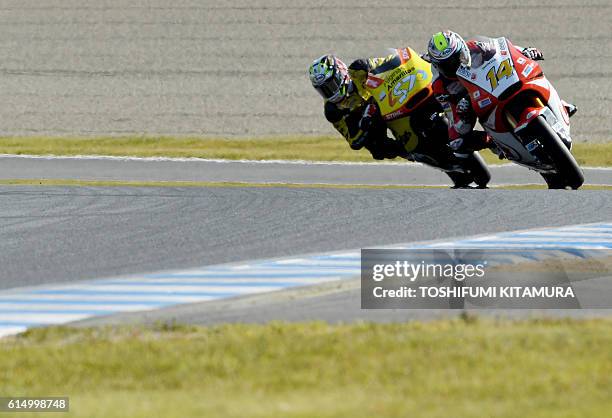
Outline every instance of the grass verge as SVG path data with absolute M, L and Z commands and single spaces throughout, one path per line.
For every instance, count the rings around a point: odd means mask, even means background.
M 4 396 L 71 396 L 71 417 L 245 417 L 374 417 L 446 417 L 450 416 L 543 417 L 607 416 L 612 408 L 612 320 L 484 320 L 466 316 L 461 319 L 422 323 L 329 325 L 325 323 L 273 323 L 265 325 L 228 325 L 209 327 L 160 326 L 152 328 L 48 328 L 29 331 L 23 335 L 0 340 L 0 389 Z M 25 418 L 35 414 L 18 414 Z
M 285 160 L 338 161 L 371 162 L 372 158 L 366 150 L 352 151 L 342 138 L 330 136 L 302 137 L 298 136 L 268 138 L 246 139 L 161 137 L 141 137 L 59 138 L 47 137 L 0 138 L 0 153 L 11 154 L 55 155 L 98 155 L 150 157 L 155 156 L 266 160 L 280 159 Z M 580 164 L 588 166 L 612 166 L 612 141 L 601 143 L 576 143 L 573 152 Z M 508 162 L 500 159 L 486 150 L 483 154 L 488 164 L 498 164 Z

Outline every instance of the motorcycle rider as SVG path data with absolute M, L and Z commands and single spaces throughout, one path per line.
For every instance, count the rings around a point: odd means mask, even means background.
M 466 41 L 458 34 L 447 30 L 433 35 L 428 44 L 428 51 L 424 58 L 431 62 L 434 75 L 433 88 L 434 94 L 444 109 L 449 122 L 449 137 L 451 147 L 459 153 L 466 151 L 489 148 L 502 159 L 504 155 L 497 148 L 485 132 L 474 130 L 476 118 L 467 90 L 458 80 L 457 71 L 461 66 L 470 67 L 477 67 L 494 56 L 496 51 L 490 38 L 480 37 Z M 543 54 L 538 48 L 513 46 L 524 56 L 533 60 L 544 60 Z M 568 115 L 572 116 L 577 110 L 574 105 L 564 102 Z
M 324 99 L 324 116 L 345 139 L 353 150 L 358 150 L 365 147 L 375 160 L 392 159 L 406 153 L 401 143 L 387 136 L 387 127 L 383 120 L 377 117 L 378 109 L 374 101 L 364 96 L 359 90 L 351 78 L 351 72 L 356 76 L 360 75 L 359 69 L 348 68 L 339 58 L 330 54 L 319 57 L 309 66 L 309 76 L 312 85 Z

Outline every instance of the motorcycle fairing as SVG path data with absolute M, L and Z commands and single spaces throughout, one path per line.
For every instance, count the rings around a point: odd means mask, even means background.
M 505 38 L 492 39 L 496 48 L 496 54 L 480 66 L 468 69 L 462 67 L 457 73 L 468 91 L 472 105 L 483 127 L 494 139 L 510 160 L 546 172 L 550 167 L 540 162 L 530 153 L 537 147 L 537 143 L 522 144 L 519 133 L 541 114 L 567 145 L 571 148 L 571 141 L 569 125 L 569 117 L 557 92 L 544 75 L 538 63 L 524 56 Z M 539 105 L 526 105 L 517 121 L 510 122 L 504 108 L 518 95 L 526 91 L 532 91 L 534 96 L 539 98 Z M 491 82 L 494 74 L 498 83 Z
M 365 82 L 366 89 L 377 102 L 382 116 L 385 121 L 392 121 L 403 117 L 408 114 L 431 96 L 432 92 L 431 86 L 432 76 L 430 64 L 424 60 L 413 50 L 407 47 L 395 49 L 394 54 L 400 60 L 396 59 L 397 65 L 382 72 L 373 71 Z

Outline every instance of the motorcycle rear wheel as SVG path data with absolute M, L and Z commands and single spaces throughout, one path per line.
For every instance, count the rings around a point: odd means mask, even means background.
M 466 171 L 465 173 L 451 172 L 447 172 L 448 175 L 454 183 L 454 188 L 467 188 L 471 183 L 475 183 L 479 189 L 485 189 L 491 178 L 490 173 L 484 161 L 478 152 L 471 152 L 468 157 L 454 157 L 459 160 Z
M 483 159 L 477 151 L 471 153 L 470 157 L 468 157 L 467 165 L 474 182 L 478 185 L 479 188 L 486 188 L 491 178 L 491 175 Z
M 473 181 L 472 177 L 468 173 L 452 172 L 445 172 L 453 182 L 453 186 L 450 188 L 459 189 L 466 188 L 470 188 L 469 184 L 470 185 Z

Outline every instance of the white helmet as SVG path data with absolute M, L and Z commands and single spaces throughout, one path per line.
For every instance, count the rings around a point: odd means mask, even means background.
M 468 46 L 461 36 L 454 32 L 450 31 L 443 31 L 433 35 L 428 45 L 428 57 L 432 64 L 444 77 L 456 78 L 456 72 L 461 64 L 469 68 L 471 65 L 471 55 Z

